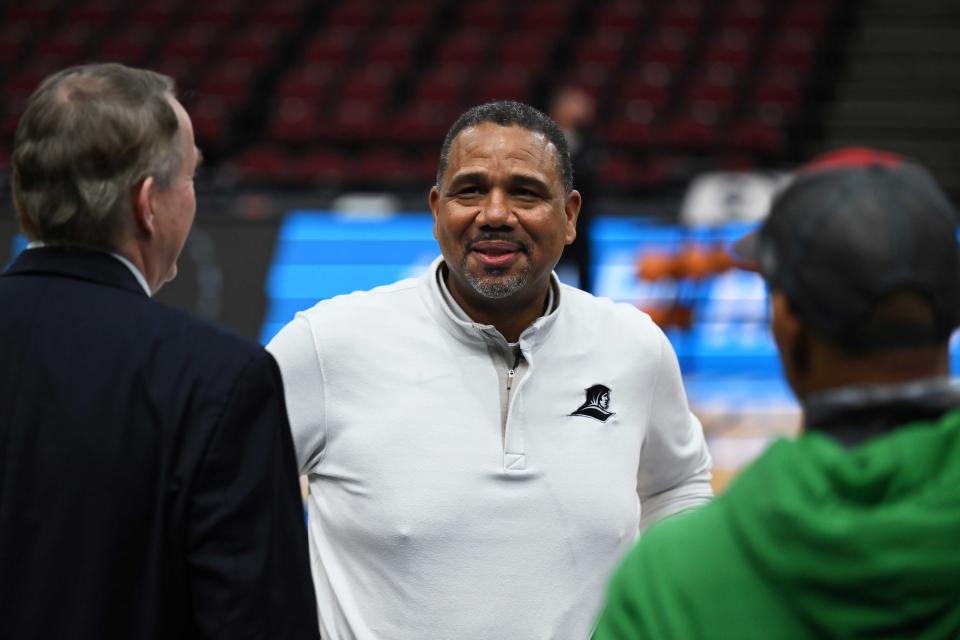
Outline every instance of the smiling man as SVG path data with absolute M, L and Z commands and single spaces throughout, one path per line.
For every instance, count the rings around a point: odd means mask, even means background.
M 470 109 L 451 127 L 442 147 L 437 182 L 428 197 L 442 254 L 423 277 L 324 301 L 297 316 L 268 346 L 280 363 L 301 472 L 310 477 L 309 520 L 312 568 L 324 638 L 546 638 L 582 640 L 589 636 L 609 570 L 649 522 L 709 500 L 710 460 L 699 423 L 689 412 L 675 356 L 663 333 L 641 312 L 560 284 L 553 272 L 565 246 L 574 240 L 581 196 L 573 187 L 567 143 L 555 123 L 531 106 L 499 101 Z

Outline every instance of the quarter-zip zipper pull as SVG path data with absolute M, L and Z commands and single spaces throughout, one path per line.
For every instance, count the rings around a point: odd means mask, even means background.
M 511 390 L 517 367 L 518 367 L 522 357 L 522 353 L 518 350 L 512 368 L 508 370 L 507 375 L 507 391 Z

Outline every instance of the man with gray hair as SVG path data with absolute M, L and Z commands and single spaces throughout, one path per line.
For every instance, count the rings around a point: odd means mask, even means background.
M 167 638 L 317 638 L 316 609 L 309 595 L 306 543 L 292 447 L 277 367 L 271 356 L 253 343 L 150 300 L 150 295 L 172 278 L 196 210 L 193 177 L 200 160 L 189 116 L 175 97 L 171 78 L 110 63 L 69 68 L 45 79 L 29 100 L 16 132 L 12 157 L 14 199 L 21 227 L 32 242 L 0 279 L 0 552 L 0 638 L 162 639 Z
M 300 470 L 310 478 L 309 521 L 311 557 L 322 632 L 330 640 L 396 638 L 584 640 L 589 634 L 608 571 L 647 523 L 709 500 L 710 460 L 699 423 L 689 412 L 674 353 L 662 332 L 640 311 L 561 284 L 552 272 L 565 246 L 573 240 L 580 206 L 565 140 L 556 124 L 536 109 L 517 102 L 497 102 L 469 109 L 451 128 L 441 150 L 437 182 L 428 195 L 441 254 L 422 277 L 325 301 L 301 313 L 268 345 L 281 366 Z

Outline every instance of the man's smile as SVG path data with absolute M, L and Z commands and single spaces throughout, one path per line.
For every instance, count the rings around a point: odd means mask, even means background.
M 500 240 L 479 240 L 468 244 L 468 252 L 473 253 L 479 262 L 485 267 L 501 269 L 509 266 L 527 250 L 523 244 L 514 241 Z

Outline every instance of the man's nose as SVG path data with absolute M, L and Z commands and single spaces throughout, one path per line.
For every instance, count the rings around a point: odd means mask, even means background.
M 498 228 L 512 225 L 514 216 L 508 194 L 500 189 L 492 189 L 488 194 L 477 220 L 479 225 Z

